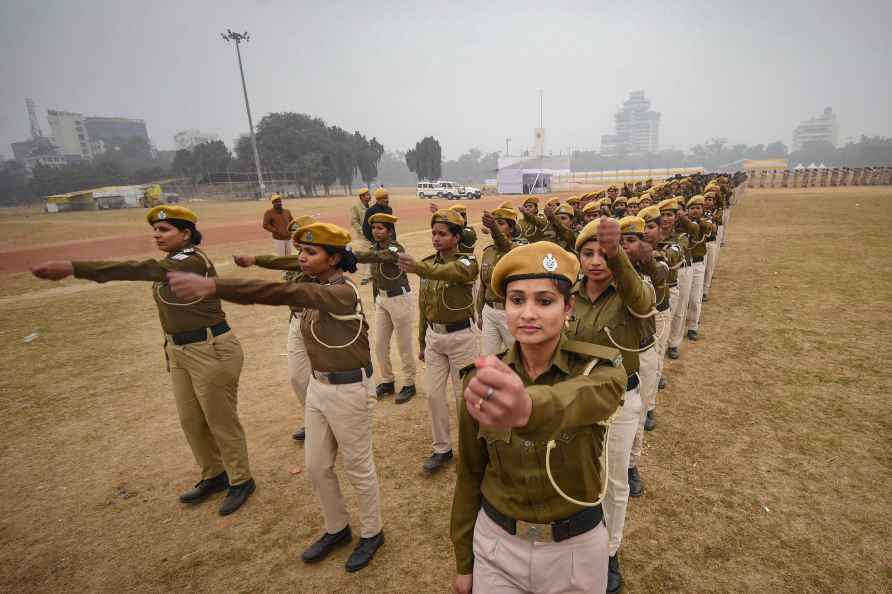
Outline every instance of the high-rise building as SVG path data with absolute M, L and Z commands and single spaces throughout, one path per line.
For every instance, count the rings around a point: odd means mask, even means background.
M 83 114 L 56 110 L 47 110 L 47 117 L 52 133 L 53 140 L 63 156 L 75 156 L 92 160 L 93 154 L 90 143 L 90 138 L 86 130 Z
M 813 142 L 829 142 L 834 146 L 838 144 L 839 126 L 836 116 L 832 111 L 832 107 L 826 107 L 822 115 L 802 122 L 794 129 L 793 135 L 792 150 L 795 151 L 801 150 L 806 143 Z
M 116 145 L 124 143 L 134 138 L 144 139 L 147 145 L 149 141 L 145 120 L 115 117 L 87 117 L 84 122 L 88 136 L 91 141 L 101 141 L 108 145 Z
M 218 140 L 219 136 L 213 133 L 202 132 L 196 129 L 188 129 L 179 132 L 174 135 L 174 140 L 178 149 L 192 150 L 197 145 Z
M 601 153 L 608 156 L 614 156 L 622 154 L 637 155 L 648 153 L 656 153 L 659 149 L 659 131 L 660 113 L 651 110 L 651 101 L 645 97 L 644 91 L 632 91 L 620 110 L 614 115 L 616 130 L 615 134 L 602 136 L 601 143 Z

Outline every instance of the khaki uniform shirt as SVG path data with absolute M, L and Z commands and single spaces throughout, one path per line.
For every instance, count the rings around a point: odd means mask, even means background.
M 285 271 L 284 280 L 288 282 L 301 282 L 313 279 L 303 273 L 300 268 L 298 255 L 278 256 L 270 255 L 255 256 L 255 265 L 262 268 Z M 291 311 L 297 314 L 303 311 L 302 307 L 295 305 L 290 306 Z
M 285 209 L 278 211 L 273 207 L 264 213 L 263 221 L 262 225 L 264 229 L 271 233 L 273 238 L 279 240 L 291 240 L 291 235 L 288 230 L 288 225 L 293 219 L 289 210 Z
M 421 279 L 419 298 L 419 344 L 423 351 L 425 344 L 425 336 L 428 322 L 439 323 L 452 323 L 467 320 L 474 315 L 474 303 L 472 294 L 473 284 L 478 275 L 479 267 L 475 257 L 469 254 L 456 253 L 445 258 L 437 252 L 417 263 L 417 273 Z
M 642 338 L 641 322 L 630 311 L 642 316 L 650 313 L 655 306 L 654 294 L 635 270 L 621 247 L 616 257 L 608 259 L 607 263 L 613 274 L 613 281 L 594 302 L 590 301 L 585 289 L 586 278 L 581 279 L 574 285 L 573 292 L 576 296 L 575 305 L 565 332 L 571 339 L 615 348 L 604 328 L 609 328 L 611 335 L 618 345 L 626 349 L 639 349 Z M 629 376 L 639 371 L 639 356 L 637 352 L 623 350 L 624 366 Z
M 504 299 L 495 293 L 491 286 L 492 273 L 499 260 L 515 246 L 527 244 L 526 240 L 519 238 L 514 238 L 510 240 L 496 227 L 490 231 L 494 243 L 485 248 L 482 255 L 480 265 L 480 284 L 478 288 L 476 310 L 479 318 L 485 303 L 504 303 Z
M 549 226 L 547 219 L 542 214 L 530 215 L 521 208 L 519 211 L 521 217 L 517 224 L 520 231 L 520 235 L 530 243 L 542 240 L 546 238 L 546 231 Z
M 350 211 L 351 221 L 351 227 L 353 231 L 353 240 L 360 240 L 364 239 L 363 228 L 363 224 L 365 212 L 368 208 L 368 207 L 360 201 L 353 204 Z
M 550 226 L 554 233 L 554 238 L 549 240 L 558 245 L 563 249 L 571 253 L 576 253 L 575 245 L 577 234 L 573 229 L 568 228 L 558 219 L 556 215 L 552 215 L 549 219 Z
M 375 243 L 371 251 L 360 251 L 354 250 L 354 254 L 359 262 L 366 263 L 372 263 L 371 269 L 373 288 L 373 294 L 376 295 L 381 291 L 396 289 L 405 289 L 407 293 L 409 289 L 409 281 L 406 274 L 399 269 L 397 265 L 399 253 L 405 253 L 404 247 L 396 241 L 389 240 L 383 243 Z
M 684 231 L 688 237 L 690 244 L 690 256 L 695 257 L 702 258 L 706 256 L 706 242 L 710 233 L 714 228 L 713 224 L 703 218 L 698 221 L 694 221 L 689 219 L 679 219 L 678 224 Z
M 217 294 L 221 299 L 243 304 L 296 305 L 304 308 L 301 318 L 301 331 L 312 369 L 319 372 L 348 371 L 365 367 L 371 363 L 368 335 L 368 325 L 365 319 L 338 320 L 330 315 L 361 314 L 361 304 L 357 290 L 345 277 L 341 276 L 330 283 L 308 282 L 272 283 L 260 280 L 224 279 L 217 280 Z
M 189 272 L 212 277 L 217 276 L 213 265 L 200 249 L 193 247 L 188 247 L 179 252 L 172 253 L 162 260 L 151 259 L 140 261 L 73 261 L 74 276 L 102 283 L 110 281 L 153 281 L 153 294 L 159 313 L 159 317 L 163 331 L 169 335 L 213 326 L 226 320 L 219 298 L 207 298 L 193 304 L 186 305 L 171 292 L 167 284 L 166 272 L 177 271 Z
M 527 425 L 523 428 L 499 429 L 480 427 L 463 405 L 459 407 L 459 454 L 450 530 L 459 574 L 471 574 L 473 566 L 473 533 L 476 518 L 484 497 L 500 512 L 514 519 L 535 523 L 549 523 L 561 520 L 580 512 L 582 508 L 562 498 L 551 485 L 545 470 L 546 447 L 550 439 L 558 444 L 549 456 L 552 475 L 559 487 L 571 497 L 585 501 L 597 501 L 606 489 L 607 469 L 603 455 L 610 421 L 620 405 L 626 388 L 626 373 L 621 364 L 622 357 L 618 350 L 570 341 L 563 336 L 553 355 L 550 368 L 534 380 L 527 377 L 517 342 L 499 357 L 521 377 L 532 402 L 532 411 Z M 465 387 L 477 371 L 472 366 L 463 370 Z M 588 374 L 583 373 L 593 360 L 598 361 Z
M 669 288 L 667 280 L 670 272 L 668 265 L 662 257 L 661 252 L 655 250 L 651 261 L 646 264 L 639 264 L 636 268 L 649 282 L 654 291 L 655 299 L 654 307 L 668 301 L 669 297 Z M 656 332 L 656 320 L 654 316 L 646 319 L 640 319 L 642 326 L 643 340 L 646 340 Z

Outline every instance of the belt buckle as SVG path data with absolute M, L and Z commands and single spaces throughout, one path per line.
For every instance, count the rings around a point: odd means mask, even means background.
M 443 324 L 431 322 L 431 326 L 434 331 L 441 334 L 445 334 L 448 333 L 445 324 Z
M 313 377 L 319 382 L 327 385 L 331 385 L 330 376 L 325 372 L 319 372 L 313 371 Z
M 555 543 L 551 524 L 538 524 L 526 522 L 521 520 L 516 520 L 516 536 L 532 542 L 551 543 Z

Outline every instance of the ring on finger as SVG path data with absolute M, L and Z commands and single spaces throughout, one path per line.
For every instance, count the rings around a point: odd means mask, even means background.
M 491 387 L 488 387 L 486 392 L 483 398 L 484 401 L 488 401 L 493 395 L 495 391 L 493 387 L 489 386 Z

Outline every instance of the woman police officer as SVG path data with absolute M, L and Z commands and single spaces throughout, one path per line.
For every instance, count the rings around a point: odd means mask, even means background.
M 346 563 L 347 571 L 356 571 L 366 566 L 384 541 L 380 512 L 379 487 L 372 451 L 372 408 L 376 399 L 371 395 L 372 368 L 367 324 L 363 314 L 358 289 L 343 275 L 343 271 L 356 272 L 356 259 L 347 248 L 351 238 L 345 230 L 329 223 L 316 223 L 297 229 L 294 238 L 299 247 L 301 271 L 314 280 L 300 283 L 275 283 L 234 279 L 215 280 L 182 273 L 170 274 L 170 284 L 175 293 L 185 299 L 216 296 L 235 303 L 302 306 L 301 329 L 312 370 L 306 397 L 306 467 L 321 504 L 326 533 L 302 553 L 305 563 L 319 562 L 336 548 L 352 541 L 349 518 L 334 467 L 338 451 L 342 454 L 345 473 L 359 496 L 361 539 Z
M 426 363 L 426 382 L 433 437 L 433 454 L 422 463 L 424 472 L 435 472 L 453 458 L 450 440 L 450 424 L 446 389 L 447 381 L 451 378 L 453 394 L 457 404 L 461 399 L 460 370 L 474 360 L 479 352 L 478 335 L 471 319 L 474 313 L 473 284 L 478 275 L 478 264 L 473 255 L 459 252 L 459 247 L 464 221 L 458 212 L 446 208 L 433 214 L 430 222 L 432 243 L 436 253 L 420 261 L 405 253 L 398 254 L 400 270 L 417 274 L 422 278 L 419 294 L 419 327 L 420 359 Z
M 542 242 L 517 247 L 500 259 L 493 273 L 492 288 L 506 300 L 507 324 L 517 342 L 502 356 L 485 356 L 463 370 L 465 406 L 460 407 L 458 472 L 451 519 L 451 533 L 457 565 L 455 592 L 604 592 L 607 583 L 608 539 L 600 504 L 605 492 L 606 472 L 604 454 L 608 422 L 617 410 L 625 389 L 626 375 L 617 349 L 568 340 L 561 331 L 572 310 L 571 288 L 580 267 L 574 256 L 552 243 Z
M 244 357 L 241 345 L 227 323 L 219 299 L 210 296 L 185 300 L 176 299 L 166 282 L 166 273 L 174 271 L 198 273 L 213 282 L 216 272 L 209 258 L 197 247 L 201 242 L 201 234 L 196 228 L 197 217 L 190 209 L 174 205 L 161 205 L 151 209 L 146 216 L 157 247 L 167 254 L 165 258 L 139 261 L 54 261 L 35 266 L 31 271 L 39 278 L 58 280 L 72 276 L 102 283 L 110 281 L 153 281 L 153 293 L 165 339 L 165 351 L 181 426 L 201 471 L 201 479 L 194 488 L 180 496 L 180 502 L 195 504 L 222 490 L 230 489 L 219 510 L 220 515 L 230 515 L 241 506 L 255 489 L 249 466 L 245 434 L 237 413 L 238 383 Z

